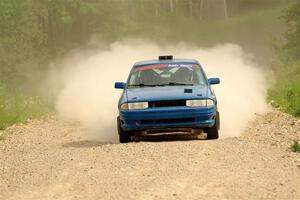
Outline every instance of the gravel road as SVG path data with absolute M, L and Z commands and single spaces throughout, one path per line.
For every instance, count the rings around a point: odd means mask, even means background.
M 5 131 L 5 139 L 0 140 L 0 199 L 69 199 L 185 199 L 300 199 L 300 154 L 292 152 L 288 149 L 294 139 L 300 139 L 300 121 L 277 110 L 263 115 L 257 115 L 255 120 L 251 122 L 241 137 L 220 139 L 212 141 L 198 140 L 158 142 L 144 142 L 125 144 L 107 144 L 95 141 L 88 141 L 83 139 L 84 129 L 76 123 L 61 123 L 53 117 L 43 120 L 36 120 L 12 127 Z

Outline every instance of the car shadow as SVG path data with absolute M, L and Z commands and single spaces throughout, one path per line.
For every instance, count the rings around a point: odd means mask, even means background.
M 74 141 L 63 144 L 62 147 L 67 148 L 79 148 L 86 147 L 84 148 L 97 147 L 102 146 L 110 144 L 113 144 L 109 142 L 94 141 L 92 140 L 85 140 L 83 141 Z
M 205 135 L 204 137 L 198 137 L 197 135 L 177 134 L 157 134 L 159 135 L 134 136 L 133 138 L 133 142 L 163 142 L 182 141 L 202 140 L 206 139 Z M 116 143 L 99 141 L 91 140 L 83 140 L 79 141 L 73 141 L 65 143 L 61 146 L 64 148 L 86 148 L 99 147 L 114 144 L 118 144 Z
M 197 135 L 178 134 L 177 134 L 163 134 L 159 135 L 154 135 L 138 136 L 134 136 L 133 141 L 140 142 L 138 141 L 153 142 L 158 142 L 175 141 L 181 141 L 198 140 L 205 140 L 206 138 L 206 136 L 200 137 Z

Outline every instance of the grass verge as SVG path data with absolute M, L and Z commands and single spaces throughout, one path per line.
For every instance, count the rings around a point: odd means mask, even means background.
M 37 96 L 31 97 L 33 96 L 29 96 L 22 94 L 13 94 L 9 92 L 5 88 L 0 88 L 0 130 L 3 130 L 12 125 L 18 123 L 26 121 L 27 119 L 38 118 L 48 114 L 53 111 L 53 107 L 43 99 Z
M 283 67 L 282 67 L 276 70 L 275 76 L 276 80 L 275 84 L 269 89 L 268 96 L 268 100 L 270 101 L 274 101 L 279 105 L 282 110 L 297 117 L 300 117 L 300 61 L 299 61 L 289 66 Z

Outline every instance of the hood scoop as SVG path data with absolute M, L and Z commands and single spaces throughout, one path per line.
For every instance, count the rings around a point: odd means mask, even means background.
M 193 93 L 193 89 L 184 89 L 184 93 Z

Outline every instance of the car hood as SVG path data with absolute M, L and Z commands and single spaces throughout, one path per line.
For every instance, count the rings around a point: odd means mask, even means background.
M 128 102 L 143 101 L 148 101 L 169 100 L 178 100 L 187 99 L 206 98 L 207 96 L 208 90 L 208 86 L 166 86 L 162 87 L 147 87 L 135 88 L 127 89 L 126 93 L 127 99 Z

